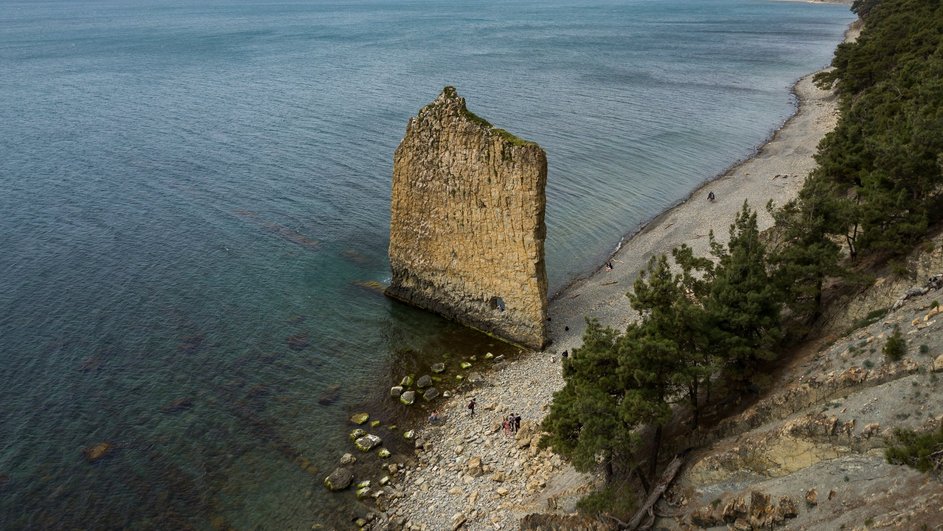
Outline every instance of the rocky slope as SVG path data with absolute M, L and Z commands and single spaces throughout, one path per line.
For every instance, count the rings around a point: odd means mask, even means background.
M 873 286 L 833 312 L 830 319 L 831 341 L 805 348 L 777 378 L 774 390 L 737 416 L 725 420 L 709 432 L 694 435 L 700 443 L 659 511 L 672 516 L 659 519 L 657 527 L 668 529 L 712 528 L 763 529 L 781 525 L 786 529 L 943 529 L 943 482 L 904 466 L 887 464 L 883 451 L 893 440 L 893 428 L 925 430 L 939 427 L 943 421 L 943 314 L 939 305 L 943 303 L 943 236 L 938 235 L 910 257 L 907 267 L 913 274 L 903 278 L 890 274 L 877 278 Z M 906 356 L 895 362 L 881 352 L 894 328 L 899 327 L 908 345 Z

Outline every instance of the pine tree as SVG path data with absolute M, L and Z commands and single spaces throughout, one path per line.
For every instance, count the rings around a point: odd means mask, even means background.
M 639 440 L 633 431 L 639 426 L 638 420 L 626 414 L 623 408 L 623 399 L 630 386 L 620 368 L 619 334 L 614 330 L 600 326 L 598 322 L 590 320 L 583 338 L 583 345 L 575 350 L 564 364 L 565 387 L 554 395 L 550 411 L 543 421 L 543 427 L 550 435 L 541 441 L 569 459 L 578 470 L 590 471 L 601 461 L 606 472 L 607 481 L 611 479 L 618 464 L 629 466 Z
M 839 267 L 840 247 L 830 238 L 830 233 L 837 225 L 834 186 L 822 178 L 811 176 L 797 198 L 777 210 L 771 201 L 767 208 L 774 217 L 779 235 L 778 245 L 770 252 L 769 261 L 774 270 L 773 280 L 793 314 L 793 318 L 802 324 L 801 334 L 821 316 L 824 285 L 827 278 L 844 275 L 843 269 Z
M 712 346 L 723 360 L 730 377 L 745 388 L 755 374 L 759 361 L 774 358 L 773 348 L 782 335 L 780 319 L 781 295 L 767 272 L 765 249 L 759 238 L 756 215 L 745 202 L 734 223 L 730 228 L 730 240 L 726 248 L 718 244 L 711 234 L 711 244 L 718 261 L 705 305 L 713 333 Z

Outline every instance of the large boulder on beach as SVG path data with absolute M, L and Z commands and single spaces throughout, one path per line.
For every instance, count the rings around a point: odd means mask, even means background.
M 433 400 L 441 395 L 438 389 L 434 387 L 431 387 L 425 391 L 422 396 L 424 400 L 429 401 Z
M 325 487 L 332 491 L 337 491 L 345 489 L 352 483 L 353 477 L 353 473 L 349 468 L 343 467 L 339 467 L 324 479 L 324 483 Z
M 367 434 L 357 439 L 354 444 L 357 448 L 363 452 L 368 452 L 374 448 L 382 443 L 382 439 L 378 436 L 371 434 Z
M 423 375 L 416 381 L 416 386 L 421 389 L 429 387 L 433 385 L 433 381 L 429 375 Z
M 537 350 L 547 343 L 547 283 L 544 254 L 547 158 L 540 146 L 512 135 L 470 112 L 454 87 L 445 87 L 439 96 L 409 121 L 405 136 L 394 154 L 389 255 L 392 277 L 386 293 L 392 297 Z
M 416 392 L 409 390 L 411 391 L 406 391 L 401 394 L 399 398 L 400 402 L 406 405 L 411 405 L 415 402 L 415 398 Z

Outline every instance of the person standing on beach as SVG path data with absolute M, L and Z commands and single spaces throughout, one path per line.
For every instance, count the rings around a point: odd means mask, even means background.
M 470 412 L 470 416 L 474 416 L 476 401 L 477 400 L 473 397 L 469 403 L 467 407 L 468 408 Z

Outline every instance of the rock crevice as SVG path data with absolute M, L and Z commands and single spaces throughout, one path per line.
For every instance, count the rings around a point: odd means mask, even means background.
M 446 87 L 439 96 L 409 121 L 405 137 L 395 152 L 391 214 L 390 258 L 392 278 L 387 295 L 530 348 L 542 348 L 547 340 L 546 320 L 547 286 L 544 262 L 546 155 L 538 145 L 518 138 L 471 113 L 453 87 Z

